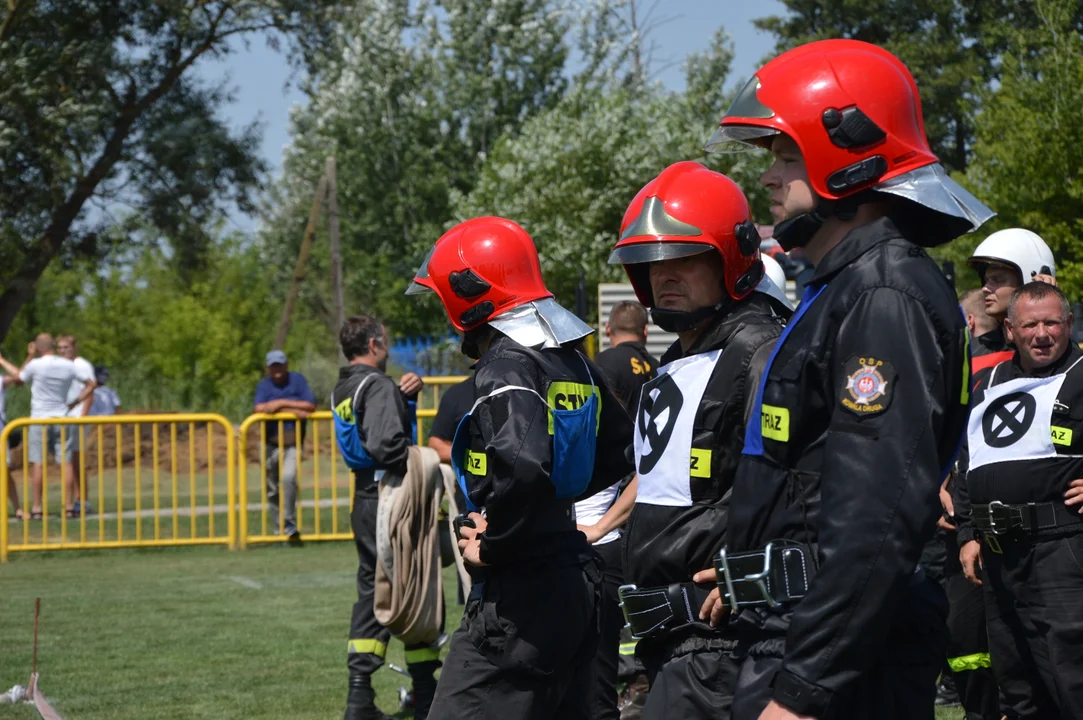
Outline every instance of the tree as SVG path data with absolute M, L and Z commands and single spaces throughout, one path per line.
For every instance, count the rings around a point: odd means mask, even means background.
M 638 91 L 619 81 L 600 91 L 593 84 L 575 89 L 558 106 L 529 120 L 517 137 L 503 140 L 494 150 L 471 194 L 455 196 L 455 213 L 458 220 L 485 214 L 501 215 L 521 223 L 536 241 L 548 285 L 562 303 L 571 306 L 580 271 L 584 272 L 588 287 L 601 281 L 624 281 L 622 268 L 605 263 L 618 237 L 623 212 L 640 188 L 671 163 L 694 158 L 730 175 L 764 208 L 758 177 L 765 167 L 766 156 L 756 153 L 722 156 L 703 156 L 702 147 L 729 100 L 720 91 L 725 85 L 733 50 L 726 31 L 718 30 L 709 52 L 691 56 L 686 63 L 687 92 L 675 93 L 653 84 Z
M 113 0 L 94 4 L 75 0 L 10 0 L 0 16 L 0 200 L 0 339 L 6 334 L 20 308 L 31 298 L 39 278 L 56 258 L 94 254 L 100 235 L 109 227 L 111 210 L 124 204 L 135 208 L 176 243 L 182 268 L 197 265 L 208 240 L 202 229 L 210 218 L 233 202 L 244 211 L 252 208 L 249 192 L 257 185 L 262 166 L 256 155 L 257 136 L 254 127 L 232 134 L 216 112 L 229 93 L 194 79 L 191 69 L 201 58 L 229 55 L 233 41 L 259 33 L 276 33 L 289 39 L 294 59 L 312 61 L 330 22 L 331 0 Z
M 294 263 L 313 189 L 329 154 L 337 161 L 346 306 L 381 316 L 395 334 L 444 333 L 448 327 L 438 302 L 405 300 L 402 295 L 427 252 L 451 220 L 449 193 L 469 191 L 495 140 L 502 136 L 514 136 L 527 118 L 555 103 L 564 92 L 565 36 L 569 21 L 561 3 L 550 0 L 444 0 L 425 2 L 361 0 L 333 37 L 333 49 L 317 63 L 306 89 L 311 101 L 292 118 L 293 145 L 287 150 L 283 179 L 275 190 L 274 215 L 265 235 L 282 279 Z M 301 293 L 300 311 L 329 322 L 327 283 L 321 279 L 329 277 L 327 242 L 318 236 L 309 265 L 311 279 Z
M 1078 240 L 1083 234 L 1083 118 L 1078 111 L 1083 105 L 1083 43 L 1077 21 L 1078 4 L 1073 0 L 1037 0 L 1031 5 L 1039 24 L 1033 29 L 1016 27 L 1009 35 L 1013 50 L 1004 54 L 1000 85 L 983 93 L 981 113 L 977 116 L 973 159 L 965 179 L 977 196 L 998 212 L 998 217 L 979 233 L 958 239 L 943 254 L 961 264 L 988 231 L 1013 226 L 1034 230 L 1046 240 L 1056 256 L 1058 281 L 1070 298 L 1079 298 L 1083 288 L 1083 251 Z M 977 279 L 967 277 L 963 282 L 973 286 Z

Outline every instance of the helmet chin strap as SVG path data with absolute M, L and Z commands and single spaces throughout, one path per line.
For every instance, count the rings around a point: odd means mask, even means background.
M 773 237 L 777 240 L 785 252 L 805 247 L 828 219 L 834 216 L 844 221 L 853 219 L 860 205 L 870 201 L 873 193 L 867 190 L 837 201 L 821 199 L 812 210 L 787 219 L 774 226 Z
M 657 308 L 651 308 L 651 317 L 654 323 L 660 327 L 663 331 L 677 333 L 689 331 L 695 329 L 697 325 L 723 311 L 733 300 L 727 296 L 718 303 L 712 306 L 701 307 L 692 311 L 680 311 Z

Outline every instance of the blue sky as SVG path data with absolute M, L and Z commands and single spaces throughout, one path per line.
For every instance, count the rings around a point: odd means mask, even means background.
M 676 90 L 683 86 L 680 63 L 689 52 L 705 49 L 717 27 L 724 25 L 734 39 L 736 55 L 732 80 L 750 75 L 773 46 L 772 36 L 755 30 L 750 21 L 754 18 L 783 13 L 784 8 L 779 0 L 659 0 L 653 18 L 670 18 L 647 38 L 655 43 L 655 77 Z M 231 123 L 239 127 L 258 120 L 264 124 L 263 155 L 276 171 L 280 167 L 283 149 L 288 142 L 288 123 L 290 106 L 305 100 L 296 88 L 284 89 L 291 72 L 282 56 L 267 47 L 262 38 L 252 38 L 248 49 L 241 48 L 221 62 L 205 62 L 197 69 L 205 77 L 216 80 L 226 77 L 235 89 L 236 101 L 223 110 Z M 643 2 L 642 7 L 650 7 L 650 2 Z

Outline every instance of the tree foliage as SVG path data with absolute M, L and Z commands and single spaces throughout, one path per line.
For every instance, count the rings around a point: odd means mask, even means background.
M 691 56 L 686 63 L 687 91 L 679 94 L 654 84 L 637 90 L 619 79 L 601 88 L 586 86 L 570 93 L 558 106 L 529 120 L 520 134 L 499 144 L 482 170 L 472 193 L 455 197 L 455 213 L 458 220 L 485 214 L 498 214 L 521 222 L 536 241 L 548 286 L 571 308 L 580 271 L 584 273 L 588 288 L 599 282 L 625 280 L 621 268 L 605 263 L 618 237 L 622 214 L 639 189 L 671 163 L 694 158 L 730 175 L 757 201 L 764 197 L 757 180 L 767 158 L 755 153 L 726 156 L 703 156 L 702 147 L 728 100 L 717 90 L 725 86 L 733 51 L 726 31 L 719 29 L 708 52 Z
M 156 232 L 167 234 L 178 249 L 178 260 L 192 264 L 208 244 L 204 229 L 210 217 L 232 204 L 251 209 L 249 192 L 256 186 L 263 166 L 256 154 L 259 133 L 252 127 L 232 134 L 216 113 L 229 92 L 194 79 L 192 68 L 202 57 L 221 57 L 231 52 L 231 41 L 256 33 L 277 32 L 290 39 L 297 58 L 313 58 L 327 24 L 331 2 L 307 0 L 115 0 L 89 3 L 76 0 L 10 0 L 0 14 L 0 169 L 0 337 L 4 337 L 21 306 L 33 295 L 36 283 L 54 258 L 94 255 L 100 235 L 113 224 L 111 214 L 117 207 L 134 207 Z
M 990 231 L 1007 227 L 1023 227 L 1035 231 L 1048 242 L 1057 261 L 1058 280 L 1071 299 L 1079 299 L 1083 290 L 1083 249 L 1078 241 L 1083 233 L 1083 118 L 1079 111 L 1083 104 L 1083 43 L 1077 21 L 1078 6 L 1074 0 L 1035 0 L 1031 6 L 1039 22 L 1035 28 L 1015 27 L 1008 35 L 1012 49 L 1003 55 L 1000 84 L 982 93 L 982 110 L 975 120 L 976 134 L 972 162 L 965 177 L 972 190 L 999 214 L 981 233 L 959 239 L 944 253 L 959 264 Z M 964 277 L 966 285 L 976 285 L 976 277 Z

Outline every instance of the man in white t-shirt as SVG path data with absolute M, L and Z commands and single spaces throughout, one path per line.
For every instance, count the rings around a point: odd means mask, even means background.
M 66 458 L 70 458 L 73 473 L 71 473 L 68 498 L 79 498 L 73 506 L 74 514 L 79 514 L 83 500 L 82 495 L 83 479 L 85 472 L 80 448 L 85 446 L 85 439 L 81 446 L 80 439 L 86 436 L 85 427 L 78 425 L 68 425 L 65 435 L 64 452 Z M 93 365 L 79 354 L 76 337 L 70 334 L 57 336 L 57 350 L 58 354 L 74 363 L 80 375 L 86 374 L 92 378 L 96 378 Z M 77 401 L 85 387 L 85 382 L 75 378 L 71 383 L 66 399 L 70 408 L 67 415 L 76 418 L 88 415 L 94 399 L 93 393 L 82 402 Z
M 96 386 L 92 372 L 79 368 L 72 361 L 55 354 L 53 337 L 43 332 L 29 345 L 27 359 L 19 369 L 0 356 L 0 365 L 15 378 L 14 385 L 31 384 L 31 419 L 66 417 L 70 409 L 87 401 Z M 51 446 L 54 458 L 61 464 L 63 482 L 67 482 L 69 490 L 74 479 L 70 453 L 61 452 L 61 425 L 30 426 L 28 434 L 28 453 L 33 494 L 32 519 L 39 519 L 42 514 L 42 464 L 47 461 L 47 451 Z M 68 390 L 75 379 L 86 383 L 80 395 L 70 404 L 67 399 Z M 69 492 L 66 499 L 69 504 L 78 498 L 78 484 L 74 493 Z M 65 509 L 70 515 L 74 515 L 72 504 Z

